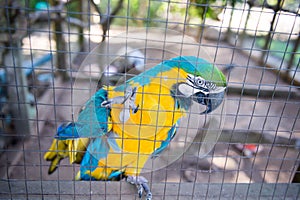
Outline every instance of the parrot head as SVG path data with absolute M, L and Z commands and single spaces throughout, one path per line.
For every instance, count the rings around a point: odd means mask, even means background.
M 182 57 L 177 57 L 171 60 L 173 61 L 177 61 L 179 68 L 184 70 L 187 74 L 185 79 L 176 84 L 176 90 L 178 94 L 186 98 L 190 98 L 194 101 L 207 107 L 205 111 L 200 114 L 209 113 L 216 109 L 222 102 L 225 94 L 226 85 L 226 79 L 222 72 L 216 67 L 212 64 L 203 59 L 191 56 L 184 56 Z
M 220 70 L 212 64 L 201 58 L 190 56 L 180 56 L 162 62 L 154 67 L 130 79 L 127 83 L 132 87 L 146 86 L 156 81 L 157 83 L 162 84 L 170 89 L 172 96 L 180 107 L 186 110 L 190 108 L 192 103 L 191 99 L 197 103 L 206 106 L 206 110 L 199 114 L 206 114 L 211 112 L 217 108 L 222 102 L 225 94 L 226 84 L 226 78 Z M 125 91 L 123 86 L 127 87 L 127 84 L 116 87 L 115 91 Z

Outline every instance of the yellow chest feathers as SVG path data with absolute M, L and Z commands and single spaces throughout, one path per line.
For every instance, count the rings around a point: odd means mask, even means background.
M 137 88 L 135 100 L 135 104 L 139 106 L 138 111 L 134 114 L 130 109 L 130 117 L 126 122 L 120 121 L 120 114 L 124 108 L 124 105 L 120 104 L 115 104 L 112 106 L 111 113 L 112 127 L 113 131 L 125 138 L 151 139 L 162 140 L 166 139 L 168 132 L 175 123 L 184 115 L 183 111 L 177 108 L 175 100 L 171 95 L 171 87 L 179 81 L 186 81 L 186 74 L 183 70 L 173 69 L 172 70 L 158 74 L 160 75 L 151 79 L 150 83 L 144 86 L 140 86 L 136 83 L 132 83 L 131 86 Z M 108 98 L 112 98 L 124 95 L 124 92 L 108 91 Z

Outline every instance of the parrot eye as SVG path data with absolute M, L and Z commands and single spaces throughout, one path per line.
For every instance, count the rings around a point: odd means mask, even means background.
M 196 77 L 192 76 L 193 75 L 188 75 L 187 78 L 188 84 L 195 87 L 199 87 L 203 89 L 214 90 L 216 88 L 216 84 L 210 81 L 207 81 L 201 77 L 200 76 Z
M 205 80 L 199 77 L 197 79 L 196 77 L 195 83 L 196 85 L 202 87 L 206 85 L 206 84 Z

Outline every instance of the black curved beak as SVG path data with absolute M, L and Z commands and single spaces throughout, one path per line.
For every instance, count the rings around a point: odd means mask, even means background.
M 199 114 L 207 114 L 211 112 L 217 108 L 222 102 L 224 98 L 225 92 L 225 88 L 220 88 L 219 90 L 211 92 L 206 93 L 202 92 L 201 91 L 196 93 L 192 96 L 193 100 L 203 105 L 207 106 L 207 109 L 203 112 Z

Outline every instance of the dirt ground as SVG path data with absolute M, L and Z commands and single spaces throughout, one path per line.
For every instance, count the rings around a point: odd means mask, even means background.
M 197 152 L 187 153 L 166 167 L 152 172 L 144 173 L 151 182 L 185 182 L 189 181 L 219 183 L 286 183 L 291 181 L 296 167 L 299 161 L 299 153 L 291 144 L 276 143 L 274 139 L 274 144 L 258 142 L 261 150 L 257 155 L 250 158 L 244 156 L 232 145 L 239 142 L 225 141 L 217 142 L 208 155 L 196 156 Z M 95 82 L 86 78 L 75 78 L 68 82 L 62 82 L 58 77 L 41 98 L 37 99 L 36 110 L 36 119 L 33 123 L 33 130 L 30 139 L 9 147 L 1 156 L 1 177 L 5 179 L 50 180 L 73 180 L 79 166 L 69 164 L 68 160 L 62 161 L 58 170 L 50 176 L 47 173 L 49 165 L 43 158 L 44 153 L 48 150 L 56 130 L 60 123 L 69 121 L 76 117 L 77 112 L 84 101 L 92 93 Z M 288 142 L 292 138 L 300 138 L 299 112 L 300 108 L 300 99 L 295 98 L 251 96 L 234 94 L 227 94 L 226 100 L 224 129 L 233 130 L 232 134 L 239 130 L 271 135 L 275 138 L 279 136 L 284 137 Z M 245 54 L 226 43 L 202 39 L 201 44 L 207 51 L 209 59 L 222 69 L 229 65 L 236 66 L 226 74 L 229 86 L 246 87 L 254 87 L 260 90 L 265 89 L 289 91 L 296 89 L 282 81 L 269 69 L 260 67 L 251 59 L 251 55 Z M 184 46 L 183 55 L 195 55 L 195 44 Z M 152 58 L 156 56 L 159 60 L 162 56 L 160 51 L 160 50 L 150 52 Z M 153 37 L 162 37 L 155 32 Z M 181 49 L 180 43 L 175 49 Z M 80 77 L 80 73 L 72 75 Z M 166 56 L 172 57 L 173 52 Z M 175 139 L 175 148 L 178 140 Z M 78 87 L 84 89 L 77 91 Z

